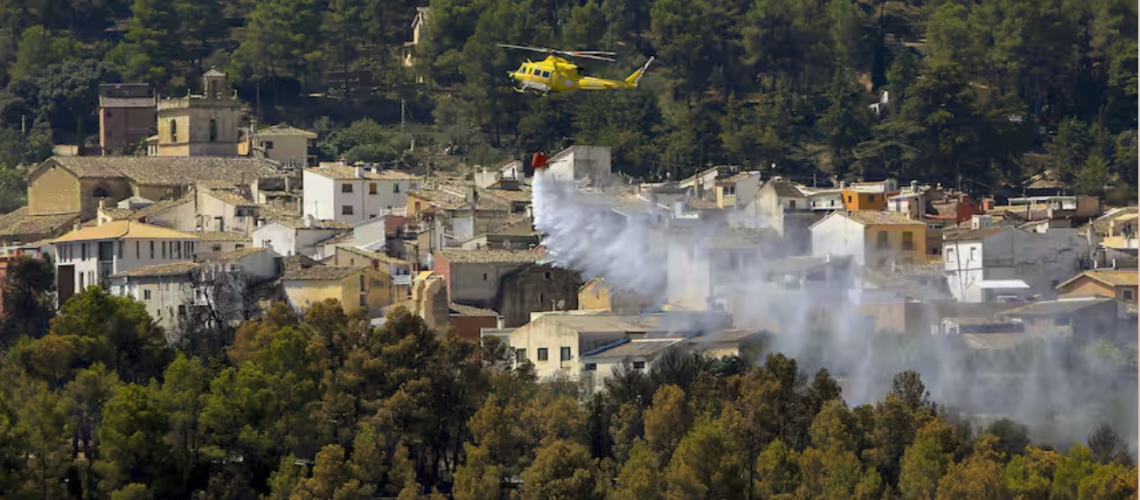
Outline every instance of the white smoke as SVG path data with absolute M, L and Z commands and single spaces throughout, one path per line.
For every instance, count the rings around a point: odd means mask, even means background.
M 551 264 L 580 271 L 585 279 L 602 277 L 613 290 L 626 290 L 663 302 L 672 300 L 699 310 L 706 295 L 725 296 L 737 326 L 774 330 L 772 349 L 797 359 L 808 372 L 824 366 L 841 381 L 845 400 L 852 405 L 873 403 L 884 398 L 894 374 L 906 370 L 918 371 L 935 401 L 973 415 L 1006 416 L 1028 425 L 1036 442 L 1061 446 L 1083 441 L 1093 426 L 1103 421 L 1113 424 L 1136 453 L 1136 380 L 1120 380 L 1120 374 L 1105 368 L 1102 361 L 1073 352 L 1071 345 L 1059 344 L 1034 351 L 975 351 L 951 339 L 916 334 L 876 335 L 859 310 L 842 296 L 848 291 L 789 286 L 785 283 L 772 283 L 762 277 L 775 262 L 765 250 L 755 250 L 752 265 L 744 270 L 722 268 L 710 263 L 707 250 L 713 227 L 691 232 L 691 239 L 680 243 L 661 236 L 653 214 L 635 211 L 616 214 L 613 197 L 581 192 L 572 183 L 548 177 L 536 170 L 533 195 L 535 226 L 544 236 L 543 243 Z M 676 329 L 691 327 L 693 318 L 677 319 Z M 717 291 L 719 283 L 732 284 Z

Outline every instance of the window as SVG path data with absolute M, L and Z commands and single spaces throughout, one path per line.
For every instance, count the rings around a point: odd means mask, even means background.
M 108 195 L 106 191 L 103 187 L 98 187 L 93 190 L 93 197 L 96 198 L 104 198 L 108 197 Z
M 88 244 L 86 243 L 81 243 L 81 258 L 82 260 L 86 260 L 88 258 L 87 254 Z
M 78 278 L 79 290 L 81 291 L 85 288 L 84 285 L 85 273 L 81 272 L 78 275 L 79 280 Z
M 212 251 L 215 252 L 221 252 L 222 250 L 222 246 L 219 244 L 216 244 L 212 245 Z
M 876 245 L 878 249 L 884 249 L 889 248 L 889 237 L 888 233 L 884 232 L 878 232 L 877 235 L 877 245 Z
M 263 144 L 264 148 L 268 150 L 269 149 L 273 149 L 274 146 L 273 141 L 264 141 Z
M 835 201 L 836 200 L 833 199 L 829 200 L 829 205 L 830 207 L 834 207 L 835 205 Z
M 394 183 L 393 186 L 393 193 L 397 193 L 396 194 L 400 193 L 400 188 L 399 183 Z
M 150 250 L 150 256 L 149 258 L 153 260 L 155 257 L 155 244 L 154 240 L 149 242 Z
M 367 307 L 367 295 L 362 293 L 359 297 L 359 305 L 362 309 Z
M 516 349 L 515 353 L 515 357 L 516 363 L 521 363 L 526 360 L 526 349 Z
M 172 119 L 169 122 L 170 134 L 170 138 L 171 142 L 177 142 L 177 124 L 176 120 Z
M 560 352 L 560 361 L 567 361 L 571 360 L 571 347 L 567 346 L 565 347 L 561 347 Z
M 794 210 L 796 209 L 796 200 L 789 200 L 789 209 Z
M 597 367 L 596 363 L 588 363 L 584 365 L 583 371 L 596 371 Z
M 186 316 L 186 306 L 184 305 L 178 305 L 178 315 L 180 318 Z
M 915 249 L 914 236 L 913 232 L 907 231 L 903 232 L 902 247 L 904 251 L 912 251 Z
M 342 206 L 342 215 L 353 215 L 354 211 L 352 205 L 346 205 Z
M 537 348 L 537 361 L 548 361 L 548 348 Z
M 167 246 L 167 242 L 162 242 L 162 257 L 163 259 L 167 259 L 168 251 Z
M 853 203 L 853 197 L 850 195 L 848 195 L 847 198 L 847 203 L 849 204 Z
M 550 271 L 546 271 L 545 273 L 544 271 L 544 279 L 549 280 L 551 279 L 551 273 Z
M 366 285 L 366 281 L 365 277 L 363 274 L 359 275 L 359 291 L 364 292 L 366 288 L 365 285 Z
M 151 300 L 151 291 L 149 290 L 144 290 L 144 300 Z
M 543 71 L 542 73 L 542 77 L 545 78 L 549 78 L 550 74 L 551 73 L 547 71 Z
M 126 244 L 126 242 L 119 242 L 118 245 L 118 252 L 117 256 L 120 260 L 124 258 L 124 247 Z
M 1127 289 L 1126 289 L 1122 291 L 1122 295 L 1123 299 L 1127 301 L 1131 301 L 1135 298 L 1133 290 Z
M 350 183 L 345 183 L 343 184 L 342 185 L 342 193 L 352 193 L 353 191 L 353 185 Z
M 483 281 L 487 281 L 488 279 L 488 275 L 489 274 L 485 273 L 483 275 Z
M 875 200 L 875 195 L 868 195 L 868 201 L 870 202 L 874 202 Z
M 209 123 L 209 141 L 214 143 L 217 139 L 218 133 L 217 121 L 215 119 L 211 119 Z
M 244 244 L 235 244 L 235 249 L 239 249 L 244 248 Z
M 372 195 L 376 195 L 378 192 L 377 188 L 377 184 L 374 182 L 369 184 L 369 194 Z
M 633 368 L 639 370 L 643 370 L 645 367 L 645 361 L 634 361 L 633 364 Z
M 141 243 L 140 241 L 136 241 L 136 259 L 141 259 Z

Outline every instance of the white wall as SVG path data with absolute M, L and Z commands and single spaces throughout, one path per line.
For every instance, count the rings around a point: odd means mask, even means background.
M 865 227 L 840 215 L 830 214 L 811 228 L 812 254 L 818 256 L 830 255 L 835 256 L 851 256 L 854 265 L 861 266 L 865 265 Z
M 583 179 L 588 176 L 594 185 L 604 185 L 609 182 L 612 173 L 611 158 L 612 148 L 608 147 L 586 146 L 573 146 L 565 155 L 561 152 L 552 159 L 547 167 L 547 174 L 561 180 Z
M 1088 252 L 1088 243 L 1072 228 L 1049 228 L 1045 233 L 1034 233 L 1013 229 L 1003 231 L 981 240 L 944 243 L 943 254 L 951 293 L 961 302 L 983 302 L 987 300 L 986 293 L 977 286 L 981 280 L 1006 280 L 1019 279 L 1028 284 L 1031 289 L 1018 291 L 1031 295 L 1040 294 L 1047 299 L 1055 295 L 1055 286 L 1080 272 L 1079 259 Z
M 976 285 L 984 279 L 983 272 L 983 246 L 981 241 L 946 241 L 943 245 L 943 257 L 944 267 L 947 277 L 947 283 L 951 293 L 957 301 L 977 303 L 982 301 L 982 290 Z
M 221 200 L 202 190 L 198 195 L 198 216 L 201 222 L 201 231 L 224 231 L 235 232 L 249 236 L 256 227 L 256 217 L 252 214 L 245 216 L 237 217 L 237 207 Z M 221 217 L 221 222 L 216 218 Z
M 265 141 L 273 142 L 273 147 L 265 150 L 268 158 L 276 161 L 283 162 L 295 161 L 297 165 L 306 165 L 308 154 L 308 144 L 311 139 L 297 135 L 276 135 L 260 133 L 257 135 L 258 147 L 264 146 Z
M 296 240 L 296 236 L 297 230 L 278 223 L 270 223 L 264 225 L 253 232 L 252 239 L 253 246 L 261 248 L 269 248 L 283 256 L 291 256 L 297 253 Z
M 328 177 L 305 170 L 303 174 L 303 214 L 312 216 L 317 219 L 326 220 L 335 219 L 334 210 L 339 214 L 339 206 L 335 206 L 337 201 L 334 195 L 334 190 L 340 189 L 336 182 Z
M 760 188 L 760 174 L 754 174 L 736 183 L 735 190 L 735 204 L 737 208 L 745 208 L 755 197 Z
M 110 273 L 101 278 L 109 278 L 110 274 L 128 271 L 145 266 L 192 260 L 198 249 L 198 242 L 193 240 L 149 240 L 133 239 L 124 241 L 114 240 L 114 251 Z M 100 277 L 98 254 L 99 241 L 64 243 L 55 246 L 54 251 L 58 257 L 55 261 L 57 273 L 61 266 L 74 266 L 74 281 L 77 293 L 93 284 L 98 284 Z M 87 247 L 87 258 L 83 260 L 83 245 Z M 164 242 L 168 245 L 165 258 L 162 251 Z M 154 258 L 150 253 L 151 243 L 154 243 Z M 80 287 L 79 275 L 83 274 L 83 286 Z M 186 251 L 186 243 L 189 243 L 189 252 Z
M 378 218 L 362 222 L 355 225 L 352 230 L 353 234 L 352 243 L 357 246 L 371 250 L 377 250 L 385 246 L 386 242 L 386 230 L 385 217 L 378 217 Z
M 188 202 L 149 217 L 149 224 L 186 232 L 192 232 L 197 230 L 198 218 L 195 203 Z

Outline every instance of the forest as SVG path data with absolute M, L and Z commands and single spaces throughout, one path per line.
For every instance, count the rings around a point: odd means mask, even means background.
M 875 404 L 848 406 L 836 379 L 825 369 L 808 372 L 794 359 L 769 351 L 760 359 L 731 356 L 716 359 L 685 350 L 668 350 L 645 371 L 626 363 L 596 392 L 565 379 L 536 380 L 532 364 L 515 365 L 505 346 L 492 342 L 481 345 L 428 329 L 422 320 L 401 307 L 381 327 L 374 328 L 365 314 L 346 314 L 337 301 L 321 302 L 299 316 L 283 303 L 275 305 L 259 320 L 244 323 L 215 350 L 171 344 L 140 303 L 92 287 L 68 300 L 57 313 L 51 306 L 52 264 L 21 255 L 11 265 L 0 334 L 0 496 L 5 499 L 220 500 L 365 500 L 388 497 L 403 500 L 656 500 L 741 499 L 1122 500 L 1136 497 L 1138 472 L 1127 444 L 1109 424 L 1093 428 L 1084 444 L 1056 447 L 1032 443 L 1024 425 L 1003 418 L 978 426 L 932 400 L 917 372 L 899 372 Z
M 1137 3 L 1127 0 L 819 0 L 659 0 L 639 2 L 624 0 L 434 0 L 430 2 L 359 0 L 100 0 L 92 2 L 8 0 L 0 6 L 0 189 L 17 194 L 21 176 L 12 169 L 43 160 L 53 143 L 92 145 L 97 133 L 97 84 L 111 81 L 150 82 L 163 96 L 183 96 L 212 66 L 226 71 L 260 123 L 288 123 L 317 130 L 327 159 L 483 164 L 576 144 L 614 146 L 616 168 L 638 179 L 680 178 L 710 165 L 734 164 L 807 182 L 828 178 L 876 180 L 890 176 L 939 183 L 977 193 L 1020 192 L 1029 176 L 1046 169 L 1077 192 L 1105 195 L 1119 203 L 1135 199 L 1137 171 Z M 617 64 L 582 61 L 585 73 L 622 78 L 652 55 L 658 60 L 638 91 L 536 97 L 514 93 L 505 74 L 533 54 L 497 48 L 499 42 L 576 49 L 612 50 L 619 54 Z M 408 48 L 417 7 L 431 7 L 420 45 Z M 464 153 L 456 159 L 441 153 L 448 145 Z

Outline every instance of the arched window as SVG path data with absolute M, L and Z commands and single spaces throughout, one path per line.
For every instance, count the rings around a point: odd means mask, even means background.
M 103 187 L 96 187 L 93 192 L 93 197 L 96 198 L 105 198 L 108 196 L 107 193 Z
M 218 131 L 217 130 L 217 123 L 215 119 L 211 119 L 209 125 L 209 139 L 211 143 L 217 140 Z
M 177 124 L 176 120 L 172 119 L 170 121 L 170 132 L 171 142 L 177 142 Z

